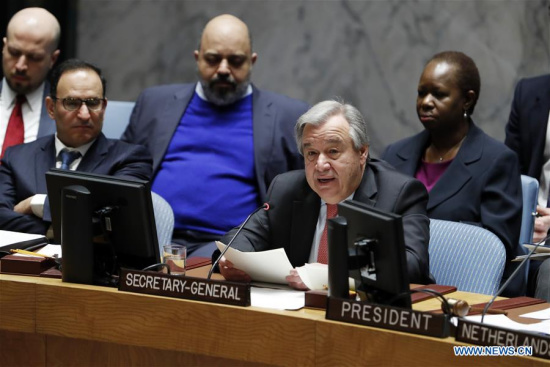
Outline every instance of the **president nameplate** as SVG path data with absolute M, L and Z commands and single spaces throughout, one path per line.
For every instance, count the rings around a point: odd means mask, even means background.
M 121 269 L 121 273 L 119 285 L 119 290 L 123 291 L 169 297 L 241 306 L 250 306 L 250 284 L 238 283 L 223 281 L 172 275 L 153 272 L 149 272 L 125 269 Z
M 417 334 L 425 335 L 443 338 L 449 336 L 449 322 L 447 316 L 388 306 L 372 303 L 329 297 L 327 307 L 326 318 L 349 323 L 382 328 Z
M 459 319 L 455 336 L 456 340 L 476 345 L 487 346 L 494 346 L 517 347 L 532 347 L 532 356 L 534 356 L 550 360 L 550 336 L 502 328 L 470 321 Z

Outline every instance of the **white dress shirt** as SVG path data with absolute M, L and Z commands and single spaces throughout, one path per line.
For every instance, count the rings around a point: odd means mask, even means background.
M 77 148 L 73 148 L 67 147 L 59 140 L 56 133 L 55 137 L 56 159 L 56 168 L 60 168 L 62 163 L 59 154 L 64 148 L 70 151 L 77 151 L 81 153 L 81 157 L 74 160 L 71 164 L 69 168 L 72 171 L 76 170 L 83 158 L 86 153 L 95 140 Z M 37 194 L 32 197 L 30 205 L 34 215 L 40 218 L 43 218 L 44 204 L 48 195 L 42 194 Z
M 309 259 L 308 263 L 317 263 L 318 253 L 320 241 L 324 230 L 326 221 L 327 213 L 327 206 L 325 201 L 321 199 L 321 205 L 318 220 L 316 227 Z M 348 200 L 352 200 L 355 193 L 352 193 L 350 196 L 342 201 Z
M 39 127 L 42 108 L 42 104 L 44 103 L 43 96 L 45 85 L 43 82 L 35 91 L 25 95 L 27 100 L 22 106 L 22 110 L 24 126 L 24 143 L 32 142 L 37 138 Z M 8 85 L 4 77 L 2 80 L 2 90 L 0 94 L 0 150 L 1 152 L 9 120 L 14 107 L 15 106 L 16 94 Z

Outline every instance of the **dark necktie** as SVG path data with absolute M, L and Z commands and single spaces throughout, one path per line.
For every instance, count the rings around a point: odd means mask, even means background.
M 65 170 L 69 170 L 72 163 L 81 156 L 81 153 L 77 151 L 71 151 L 64 149 L 60 152 L 61 162 L 62 163 L 60 168 Z
M 326 204 L 327 208 L 327 217 L 325 225 L 320 242 L 319 247 L 317 261 L 323 264 L 328 264 L 328 220 L 337 216 L 337 204 Z
M 18 95 L 16 98 L 16 102 L 11 114 L 6 131 L 5 137 L 3 143 L 0 159 L 2 158 L 7 148 L 14 145 L 21 144 L 24 142 L 24 125 L 22 111 L 22 104 L 25 103 L 26 99 L 25 95 Z

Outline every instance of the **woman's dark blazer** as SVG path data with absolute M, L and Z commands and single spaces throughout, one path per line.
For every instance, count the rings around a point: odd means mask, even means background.
M 429 193 L 427 211 L 428 217 L 432 218 L 480 225 L 494 233 L 501 239 L 506 248 L 508 260 L 513 259 L 517 252 L 522 215 L 522 199 L 521 182 L 518 159 L 515 153 L 500 142 L 490 137 L 472 122 L 469 131 L 456 157 Z M 383 153 L 382 158 L 391 164 L 398 170 L 414 177 L 422 156 L 429 143 L 429 132 L 425 131 L 390 145 Z

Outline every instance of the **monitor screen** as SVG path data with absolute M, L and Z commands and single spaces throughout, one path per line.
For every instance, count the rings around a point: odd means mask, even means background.
M 329 291 L 331 296 L 345 298 L 349 293 L 348 276 L 355 280 L 356 290 L 361 300 L 400 307 L 411 308 L 411 302 L 408 294 L 409 286 L 402 220 L 401 216 L 391 213 L 384 212 L 356 201 L 350 200 L 338 204 L 338 217 L 329 220 L 328 229 L 329 261 Z
M 116 259 L 115 268 L 125 267 L 135 269 L 142 269 L 147 266 L 159 263 L 159 251 L 157 235 L 149 181 L 125 178 L 73 171 L 52 169 L 46 175 L 48 194 L 55 242 L 61 243 L 62 207 L 62 192 L 64 188 L 76 185 L 83 187 L 90 193 L 89 209 L 76 208 L 76 212 L 91 210 L 94 258 L 97 263 L 97 255 Z

